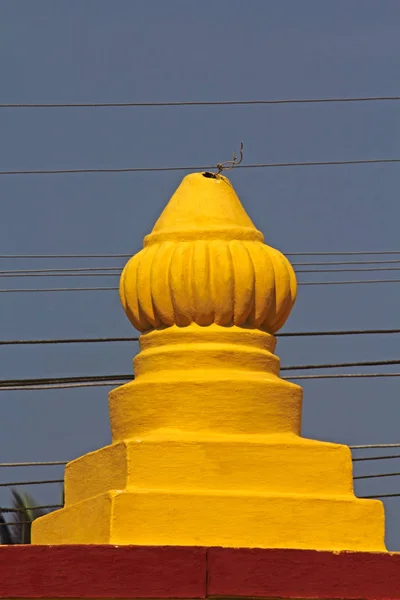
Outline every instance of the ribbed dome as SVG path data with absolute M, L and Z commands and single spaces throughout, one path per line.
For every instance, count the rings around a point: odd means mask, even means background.
M 263 243 L 263 237 L 248 216 L 228 179 L 224 177 L 197 173 L 185 177 L 158 220 L 151 234 L 145 238 L 145 247 L 128 262 L 121 276 L 120 295 L 125 312 L 135 328 L 142 332 L 164 326 L 186 326 L 192 323 L 205 326 L 215 323 L 222 326 L 232 325 L 258 328 L 274 333 L 280 329 L 289 315 L 296 296 L 296 278 L 291 265 L 281 253 Z

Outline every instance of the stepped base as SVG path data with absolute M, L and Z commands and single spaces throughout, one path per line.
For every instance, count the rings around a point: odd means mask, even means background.
M 33 525 L 32 536 L 33 543 L 48 544 L 92 544 L 206 546 L 313 549 L 379 551 L 385 551 L 384 540 L 384 516 L 382 502 L 346 497 L 311 497 L 303 495 L 256 494 L 211 492 L 175 493 L 168 491 L 120 491 L 115 490 L 86 500 L 50 514 L 35 521 Z
M 293 434 L 257 435 L 227 435 L 203 434 L 194 440 L 192 434 L 169 430 L 159 431 L 138 440 L 132 439 L 110 445 L 81 457 L 67 465 L 65 476 L 65 508 L 36 520 L 33 525 L 32 538 L 34 544 L 111 544 L 244 547 L 384 551 L 384 515 L 382 502 L 357 499 L 353 492 L 351 452 L 346 446 L 305 439 Z

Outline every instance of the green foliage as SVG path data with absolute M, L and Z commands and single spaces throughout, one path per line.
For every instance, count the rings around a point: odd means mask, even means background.
M 12 488 L 12 505 L 13 511 L 9 512 L 0 511 L 0 545 L 23 544 L 31 544 L 31 532 L 32 522 L 36 519 L 52 511 L 37 508 L 38 502 L 27 493 L 20 493 Z M 61 495 L 61 503 L 64 504 L 64 486 L 62 486 Z

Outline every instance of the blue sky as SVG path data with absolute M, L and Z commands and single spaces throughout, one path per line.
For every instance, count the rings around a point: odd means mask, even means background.
M 117 102 L 296 98 L 399 95 L 400 39 L 398 32 L 400 5 L 395 0 L 313 1 L 219 0 L 196 3 L 185 0 L 153 1 L 3 0 L 0 7 L 0 103 Z M 255 163 L 400 157 L 400 103 L 143 108 L 9 109 L 0 110 L 0 170 L 205 165 L 228 159 L 241 140 L 245 145 L 245 163 Z M 246 170 L 231 172 L 231 180 L 249 214 L 270 244 L 285 252 L 399 250 L 399 167 L 394 164 Z M 167 173 L 1 176 L 0 254 L 136 253 L 184 173 Z M 1 392 L 0 461 L 67 460 L 110 442 L 106 388 L 95 389 Z M 304 435 L 350 444 L 399 442 L 399 379 L 304 381 Z M 135 335 L 114 292 L 73 292 L 69 293 L 0 294 L 1 339 Z M 285 331 L 399 327 L 400 284 L 300 286 L 298 300 Z M 0 347 L 0 378 L 59 376 L 131 372 L 135 343 L 101 345 Z M 277 346 L 283 364 L 391 359 L 399 357 L 399 338 L 394 336 L 282 339 Z M 100 266 L 122 266 L 124 259 L 7 261 L 2 259 L 0 269 Z M 111 285 L 110 278 L 1 279 L 1 287 L 34 287 Z M 386 499 L 388 547 L 400 549 L 400 498 Z M 1 481 L 56 477 L 62 470 L 48 469 L 1 469 Z M 400 492 L 400 477 L 358 482 L 358 494 Z M 397 461 L 376 461 L 357 466 L 358 474 L 400 470 Z M 58 486 L 37 486 L 31 490 L 41 503 L 58 501 Z M 0 491 L 1 505 L 9 503 L 9 491 Z

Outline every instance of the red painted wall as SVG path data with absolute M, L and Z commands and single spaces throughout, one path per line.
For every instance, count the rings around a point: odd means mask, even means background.
M 334 600 L 400 600 L 400 554 L 378 553 L 337 553 L 294 550 L 175 547 L 95 546 L 0 546 L 0 599 L 19 598 L 83 598 L 162 598 L 189 599 L 213 597 L 236 597 Z

